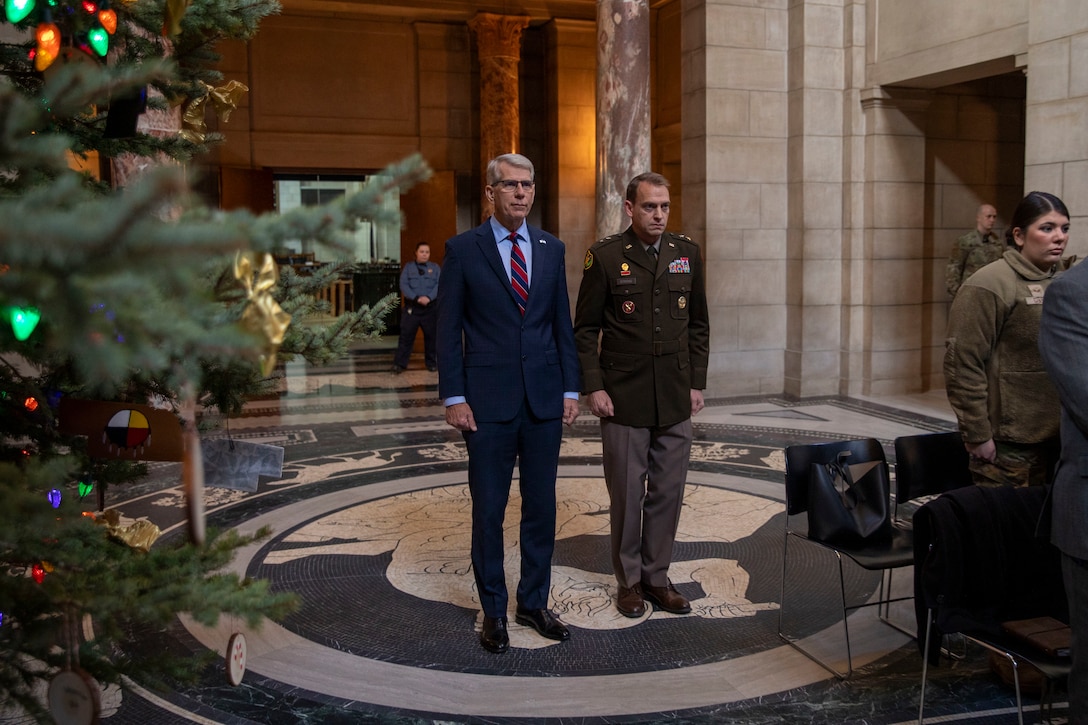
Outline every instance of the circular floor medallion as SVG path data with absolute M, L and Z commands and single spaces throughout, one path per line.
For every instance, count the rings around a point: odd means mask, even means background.
M 569 477 L 558 480 L 557 546 L 553 561 L 551 607 L 573 630 L 571 642 L 555 643 L 511 622 L 511 650 L 498 661 L 478 645 L 479 609 L 469 559 L 471 533 L 469 496 L 466 485 L 434 487 L 371 500 L 327 513 L 281 534 L 252 561 L 247 575 L 268 579 L 276 590 L 295 591 L 302 599 L 302 609 L 284 622 L 285 627 L 308 639 L 355 655 L 388 662 L 459 672 L 496 672 L 520 675 L 595 675 L 679 668 L 737 657 L 780 646 L 777 634 L 784 525 L 782 503 L 758 496 L 707 485 L 689 485 L 669 576 L 692 604 L 692 614 L 681 617 L 657 611 L 636 620 L 620 616 L 614 607 L 615 583 L 609 563 L 608 500 L 602 479 Z M 793 541 L 791 579 L 798 592 L 810 592 L 838 578 L 833 558 L 815 546 Z M 512 602 L 516 590 L 519 499 L 514 488 L 506 517 L 506 569 Z M 795 625 L 802 634 L 815 632 L 835 622 L 836 610 L 821 596 L 822 606 L 798 605 Z M 847 583 L 854 596 L 867 597 L 877 582 L 874 576 L 852 571 Z

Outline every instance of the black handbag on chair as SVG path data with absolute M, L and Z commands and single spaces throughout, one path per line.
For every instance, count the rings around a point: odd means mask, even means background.
M 833 463 L 813 464 L 808 499 L 808 534 L 810 538 L 835 544 L 857 545 L 869 540 L 887 540 L 891 535 L 891 518 L 889 514 L 889 479 L 886 465 L 877 460 L 849 465 L 845 462 L 850 453 L 844 450 Z

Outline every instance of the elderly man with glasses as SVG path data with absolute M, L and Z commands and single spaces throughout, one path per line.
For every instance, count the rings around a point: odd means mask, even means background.
M 483 615 L 479 642 L 488 652 L 503 653 L 510 647 L 507 629 L 508 599 L 504 567 L 504 516 L 510 492 L 514 463 L 518 462 L 521 500 L 520 543 L 520 580 L 517 588 L 515 620 L 551 640 L 565 641 L 570 631 L 549 609 L 551 562 L 555 539 L 556 503 L 555 486 L 563 422 L 571 426 L 578 415 L 579 368 L 570 315 L 563 241 L 526 223 L 536 194 L 533 162 L 518 154 L 505 154 L 489 162 L 485 195 L 494 207 L 494 215 L 477 228 L 447 240 L 438 304 L 439 393 L 446 406 L 446 422 L 463 433 L 469 456 L 468 480 L 472 504 L 471 560 Z

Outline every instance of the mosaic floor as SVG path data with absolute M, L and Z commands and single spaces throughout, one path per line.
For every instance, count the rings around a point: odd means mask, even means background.
M 498 657 L 478 646 L 479 613 L 469 566 L 469 509 L 465 451 L 459 434 L 445 425 L 436 392 L 437 376 L 421 367 L 391 376 L 392 351 L 387 342 L 360 349 L 339 364 L 320 369 L 288 364 L 281 396 L 251 403 L 242 417 L 228 421 L 231 437 L 285 447 L 283 478 L 261 481 L 256 493 L 208 488 L 205 503 L 209 526 L 247 531 L 271 525 L 274 537 L 239 553 L 234 569 L 301 595 L 304 605 L 295 615 L 252 632 L 226 617 L 212 630 L 181 620 L 167 632 L 150 634 L 143 645 L 190 653 L 210 648 L 224 654 L 231 633 L 243 631 L 248 643 L 247 670 L 240 686 L 226 684 L 222 663 L 208 670 L 201 685 L 154 691 L 141 683 L 103 693 L 104 723 L 660 723 L 897 723 L 917 720 L 921 665 L 913 640 L 878 622 L 871 608 L 851 616 L 850 637 L 857 675 L 843 682 L 783 643 L 777 633 L 781 614 L 790 630 L 830 659 L 842 660 L 841 626 L 835 617 L 835 561 L 818 547 L 798 545 L 789 582 L 787 613 L 782 614 L 783 446 L 797 443 L 876 436 L 890 453 L 895 437 L 954 427 L 943 393 L 880 399 L 823 398 L 792 402 L 775 397 L 711 400 L 695 421 L 696 439 L 671 579 L 692 602 L 692 614 L 681 616 L 652 611 L 637 620 L 619 616 L 612 603 L 616 588 L 608 562 L 608 502 L 601 473 L 599 425 L 587 411 L 565 435 L 559 468 L 557 549 L 553 561 L 552 608 L 572 629 L 571 641 L 557 644 L 511 622 L 511 651 Z M 969 651 L 968 658 L 933 672 L 927 692 L 927 722 L 1015 723 L 1014 694 L 992 675 L 984 654 Z M 131 517 L 149 517 L 170 537 L 186 533 L 178 466 L 157 463 L 147 481 L 108 503 Z M 877 592 L 879 577 L 851 566 L 847 583 L 851 596 L 862 602 Z M 507 515 L 508 573 L 516 575 L 517 496 Z M 906 606 L 892 613 L 906 627 L 913 628 L 912 611 Z M 1037 701 L 1028 697 L 1030 721 L 1038 721 Z M 898 576 L 896 582 L 909 594 L 910 576 Z M 208 438 L 227 435 L 221 421 Z

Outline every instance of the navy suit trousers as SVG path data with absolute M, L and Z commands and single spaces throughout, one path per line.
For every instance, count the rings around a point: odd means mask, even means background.
M 477 432 L 463 432 L 469 455 L 469 483 L 472 501 L 472 532 L 471 557 L 478 594 L 484 614 L 491 617 L 507 617 L 508 597 L 504 566 L 504 522 L 512 481 L 513 468 L 517 460 L 520 475 L 521 517 L 519 531 L 521 566 L 517 594 L 517 604 L 528 609 L 547 609 L 550 590 L 551 561 L 554 545 L 556 514 L 555 478 L 562 435 L 562 422 L 560 418 L 542 420 L 533 416 L 524 403 L 516 419 L 508 422 L 477 422 Z

